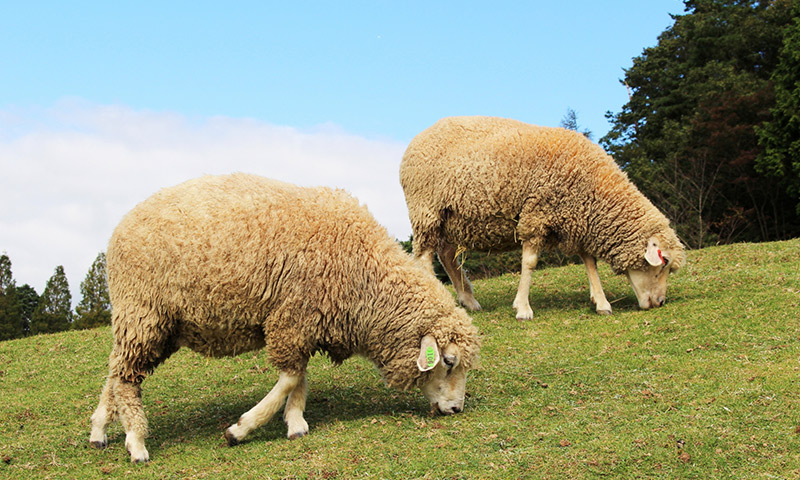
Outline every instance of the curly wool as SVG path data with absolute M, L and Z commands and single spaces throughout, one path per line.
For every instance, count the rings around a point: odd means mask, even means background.
M 510 250 L 527 240 L 537 249 L 558 247 L 567 254 L 587 253 L 607 261 L 616 273 L 645 266 L 644 252 L 649 238 L 656 235 L 661 241 L 661 248 L 678 252 L 672 263 L 673 268 L 678 269 L 684 262 L 683 248 L 668 221 L 633 184 L 604 150 L 580 133 L 560 128 L 539 127 L 512 120 L 490 117 L 450 117 L 441 120 L 415 137 L 407 148 L 400 169 L 400 179 L 405 193 L 414 234 L 414 251 L 435 250 L 441 240 L 473 250 Z
M 415 366 L 422 337 L 431 333 L 442 347 L 450 340 L 460 347 L 465 365 L 475 363 L 478 350 L 478 334 L 468 315 L 456 306 L 451 294 L 431 275 L 417 265 L 355 199 L 343 191 L 324 188 L 303 188 L 251 175 L 239 174 L 227 176 L 205 176 L 158 192 L 128 213 L 113 233 L 107 252 L 108 279 L 115 345 L 110 361 L 112 373 L 136 383 L 182 345 L 209 356 L 234 355 L 266 346 L 272 363 L 279 369 L 296 374 L 304 371 L 309 358 L 316 352 L 326 352 L 337 363 L 355 354 L 365 355 L 379 367 L 388 385 L 404 389 L 421 383 L 426 376 Z

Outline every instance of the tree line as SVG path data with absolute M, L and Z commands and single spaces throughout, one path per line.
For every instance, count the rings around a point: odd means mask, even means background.
M 106 274 L 106 260 L 105 253 L 99 253 L 80 286 L 81 298 L 73 313 L 71 307 L 72 297 L 63 266 L 58 266 L 40 295 L 28 283 L 18 287 L 13 277 L 11 260 L 6 254 L 0 255 L 0 341 L 13 339 L 43 333 L 52 333 L 72 329 L 84 329 L 110 324 L 111 313 Z
M 613 129 L 599 141 L 647 197 L 670 218 L 681 239 L 692 248 L 739 241 L 770 241 L 800 236 L 800 3 L 795 0 L 684 0 L 686 14 L 673 16 L 674 23 L 659 36 L 657 46 L 645 49 L 625 72 L 623 83 L 629 90 L 629 100 L 618 113 L 607 113 Z

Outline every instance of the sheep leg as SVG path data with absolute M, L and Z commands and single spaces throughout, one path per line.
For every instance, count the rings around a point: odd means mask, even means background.
M 427 270 L 432 274 L 434 274 L 433 259 L 433 250 L 428 250 L 421 252 L 415 256 L 415 260 Z
M 481 309 L 480 303 L 474 298 L 472 284 L 467 277 L 466 272 L 457 264 L 456 253 L 456 249 L 452 244 L 443 243 L 438 250 L 438 257 L 453 285 L 457 293 L 459 303 L 467 309 L 475 311 Z
M 132 383 L 118 378 L 114 385 L 114 396 L 120 421 L 126 433 L 125 446 L 131 457 L 131 461 L 135 463 L 149 462 L 149 454 L 144 443 L 147 433 L 148 426 L 141 398 L 141 383 Z
M 529 292 L 531 284 L 532 271 L 535 269 L 538 261 L 538 250 L 534 248 L 529 241 L 523 241 L 522 260 L 521 274 L 518 289 L 513 305 L 516 310 L 516 319 L 521 320 L 531 320 L 533 317 L 533 312 L 529 302 Z
M 122 379 L 115 367 L 119 365 L 116 347 L 110 358 L 111 370 L 102 392 L 99 403 L 91 418 L 92 427 L 89 440 L 91 445 L 96 448 L 105 448 L 107 444 L 106 430 L 108 423 L 118 418 L 126 433 L 125 446 L 131 457 L 131 461 L 135 463 L 149 462 L 149 454 L 144 443 L 148 428 L 141 398 L 141 381 L 131 382 Z
M 297 385 L 291 392 L 288 397 L 284 413 L 284 419 L 288 427 L 287 435 L 289 439 L 295 439 L 304 436 L 308 433 L 309 428 L 307 423 L 303 417 L 303 413 L 306 405 L 307 389 L 307 382 L 304 374 Z
M 416 261 L 431 273 L 434 273 L 433 260 L 433 254 L 438 241 L 438 235 L 432 234 L 436 229 L 434 225 L 422 225 L 412 224 L 415 232 L 412 243 L 413 257 Z M 424 234 L 421 232 L 430 232 L 431 234 Z
M 596 258 L 594 256 L 587 254 L 580 254 L 581 257 L 586 267 L 590 289 L 590 297 L 592 302 L 596 304 L 596 310 L 598 314 L 610 315 L 613 312 L 611 306 L 606 297 L 602 288 L 597 268 Z
M 241 416 L 237 424 L 231 426 L 226 430 L 225 437 L 229 446 L 233 446 L 239 443 L 251 431 L 269 421 L 282 406 L 284 401 L 295 389 L 302 380 L 304 375 L 291 374 L 285 371 L 282 371 L 276 384 L 268 394 L 255 406 Z M 295 401 L 293 411 L 296 409 L 297 401 Z
M 102 391 L 99 403 L 91 418 L 91 423 L 92 427 L 89 441 L 91 446 L 95 448 L 102 449 L 107 447 L 107 437 L 106 433 L 107 425 L 116 418 L 116 409 L 114 397 L 114 387 L 117 380 L 116 378 L 109 376 Z

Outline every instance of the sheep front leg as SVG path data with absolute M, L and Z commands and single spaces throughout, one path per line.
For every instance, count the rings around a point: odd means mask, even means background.
M 225 437 L 229 446 L 237 445 L 248 433 L 269 421 L 281 407 L 284 401 L 295 389 L 303 379 L 304 375 L 297 375 L 282 371 L 276 384 L 268 394 L 255 406 L 241 416 L 237 424 L 231 426 L 226 430 Z M 305 396 L 303 388 L 303 401 Z M 298 404 L 295 400 L 294 405 Z
M 516 310 L 516 319 L 521 320 L 531 320 L 533 317 L 533 312 L 529 302 L 529 292 L 531 284 L 532 273 L 536 266 L 538 261 L 538 252 L 528 240 L 523 242 L 521 275 L 517 293 L 513 305 Z
M 308 425 L 303 416 L 306 403 L 307 391 L 307 382 L 304 374 L 301 379 L 289 395 L 284 412 L 284 419 L 288 427 L 287 438 L 294 439 L 307 435 L 309 429 Z
M 474 297 L 472 286 L 463 269 L 457 264 L 456 253 L 456 248 L 450 244 L 443 244 L 438 251 L 438 256 L 457 293 L 459 303 L 466 308 L 475 311 L 482 309 L 480 305 Z
M 601 285 L 597 267 L 596 259 L 594 256 L 586 254 L 580 254 L 581 257 L 586 267 L 590 289 L 590 297 L 592 302 L 596 304 L 596 310 L 598 314 L 609 315 L 612 313 L 612 308 L 605 295 Z

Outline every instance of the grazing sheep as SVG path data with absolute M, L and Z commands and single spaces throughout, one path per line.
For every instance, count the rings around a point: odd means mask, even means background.
M 685 258 L 682 246 L 666 219 L 638 190 L 604 150 L 579 133 L 559 128 L 539 127 L 512 120 L 488 117 L 452 117 L 442 119 L 415 137 L 406 150 L 400 169 L 400 179 L 407 201 L 413 232 L 413 254 L 431 269 L 432 255 L 436 252 L 456 290 L 461 304 L 472 310 L 480 309 L 469 281 L 456 263 L 457 252 L 467 249 L 500 251 L 513 249 L 522 243 L 522 273 L 514 304 L 517 319 L 531 319 L 533 314 L 528 298 L 532 272 L 542 249 L 557 247 L 566 253 L 579 255 L 585 263 L 589 279 L 590 295 L 598 313 L 611 314 L 611 306 L 603 293 L 596 267 L 596 258 L 607 261 L 616 274 L 626 272 L 642 309 L 664 305 L 668 273 L 681 268 Z
M 127 214 L 113 233 L 107 252 L 108 285 L 111 300 L 114 342 L 109 361 L 109 375 L 92 419 L 91 444 L 101 449 L 107 445 L 106 425 L 118 417 L 126 432 L 126 446 L 134 463 L 150 460 L 144 444 L 147 424 L 141 401 L 141 381 L 183 345 L 207 356 L 235 355 L 267 346 L 271 363 L 281 372 L 277 383 L 267 396 L 224 433 L 229 445 L 238 444 L 249 432 L 268 421 L 288 397 L 284 415 L 290 439 L 305 435 L 309 428 L 303 417 L 307 391 L 305 374 L 308 360 L 316 352 L 326 352 L 336 364 L 357 353 L 372 360 L 389 386 L 404 389 L 419 386 L 433 408 L 446 415 L 463 410 L 466 371 L 475 365 L 479 348 L 477 332 L 470 318 L 432 274 L 417 265 L 358 202 L 343 191 L 324 188 L 303 188 L 251 175 L 239 174 L 227 176 L 206 176 L 156 193 Z

